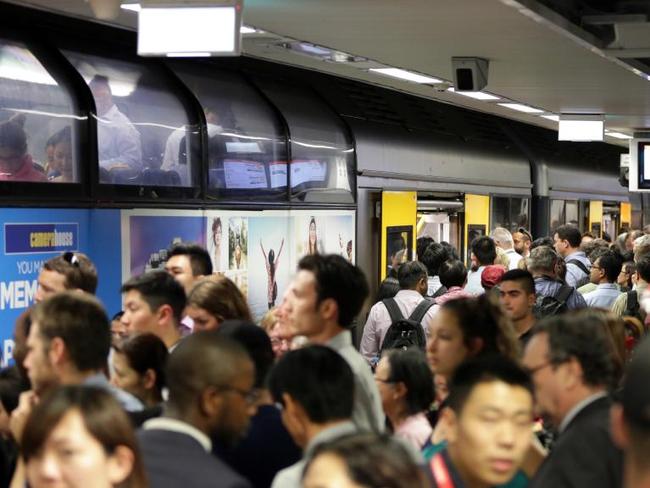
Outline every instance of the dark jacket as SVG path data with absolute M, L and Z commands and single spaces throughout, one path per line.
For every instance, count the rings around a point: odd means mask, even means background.
M 204 447 L 192 436 L 182 433 L 158 429 L 151 429 L 138 431 L 138 438 L 149 482 L 150 488 L 250 488 L 250 483 L 213 455 L 205 451 Z
M 620 488 L 622 484 L 622 453 L 613 443 L 610 436 L 609 415 L 611 400 L 607 397 L 594 401 L 581 410 L 560 435 L 555 443 L 552 451 L 529 484 L 528 488 Z

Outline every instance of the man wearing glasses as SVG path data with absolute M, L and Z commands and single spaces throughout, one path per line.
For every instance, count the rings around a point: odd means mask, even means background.
M 529 488 L 553 487 L 558 488 L 616 488 L 622 485 L 622 456 L 611 440 L 609 429 L 609 411 L 612 403 L 607 390 L 614 384 L 615 376 L 611 348 L 606 332 L 607 325 L 587 311 L 577 311 L 549 318 L 537 326 L 525 350 L 523 364 L 530 373 L 534 386 L 538 413 L 545 417 L 559 432 L 553 449 L 529 484 Z
M 585 294 L 584 297 L 585 301 L 589 307 L 597 307 L 610 309 L 620 294 L 616 281 L 621 270 L 622 266 L 622 259 L 619 254 L 613 251 L 607 250 L 600 255 L 594 262 L 590 270 L 590 282 L 598 286 L 595 290 Z
M 169 488 L 211 486 L 247 488 L 252 485 L 211 453 L 212 447 L 211 437 L 217 438 L 223 445 L 231 445 L 237 442 L 247 430 L 251 417 L 256 412 L 254 389 L 255 368 L 248 354 L 239 344 L 212 331 L 206 331 L 188 336 L 169 357 L 166 371 L 169 397 L 162 417 L 146 421 L 138 436 L 150 488 Z

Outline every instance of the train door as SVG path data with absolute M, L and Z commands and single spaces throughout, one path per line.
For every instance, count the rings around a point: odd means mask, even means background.
M 627 202 L 621 202 L 619 210 L 620 212 L 620 222 L 618 232 L 618 234 L 629 231 L 632 227 L 632 207 L 631 203 Z
M 587 230 L 592 233 L 595 237 L 599 238 L 602 237 L 603 227 L 603 201 L 589 201 L 588 214 L 588 226 Z
M 465 194 L 464 199 L 465 218 L 464 219 L 464 242 L 462 255 L 468 267 L 470 264 L 470 244 L 476 238 L 489 234 L 490 201 L 490 197 L 486 195 L 481 195 Z
M 619 202 L 603 202 L 602 212 L 603 232 L 610 236 L 613 241 L 620 232 L 621 222 L 621 210 Z
M 384 279 L 401 263 L 412 260 L 415 254 L 417 202 L 417 193 L 406 191 L 382 191 L 381 208 L 380 280 Z
M 464 203 L 462 194 L 440 193 L 421 193 L 418 194 L 417 209 L 417 238 L 428 236 L 432 238 L 436 242 L 440 242 L 445 241 L 452 245 L 460 254 L 462 250 L 462 230 Z

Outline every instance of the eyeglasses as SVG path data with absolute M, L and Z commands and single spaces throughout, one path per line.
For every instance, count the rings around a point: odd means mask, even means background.
M 525 368 L 525 369 L 529 376 L 531 376 L 531 377 L 536 373 L 549 366 L 553 366 L 553 363 L 549 361 L 546 362 L 533 368 Z
M 259 393 L 258 389 L 254 388 L 247 390 L 242 389 L 231 385 L 215 386 L 222 391 L 232 391 L 239 394 L 245 401 L 248 405 L 252 405 L 258 401 L 259 397 Z
M 63 253 L 62 258 L 70 264 L 76 267 L 79 267 L 80 263 L 78 258 L 75 254 L 74 252 L 68 251 Z
M 375 381 L 382 383 L 388 384 L 392 384 L 396 382 L 395 381 L 390 379 L 383 379 L 375 377 Z

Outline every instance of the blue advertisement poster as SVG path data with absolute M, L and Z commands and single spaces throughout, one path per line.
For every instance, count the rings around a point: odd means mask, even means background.
M 0 263 L 0 339 L 2 345 L 0 360 L 2 365 L 7 365 L 12 357 L 13 345 L 13 329 L 16 318 L 33 303 L 38 284 L 38 276 L 44 262 L 66 251 L 81 252 L 87 254 L 97 267 L 100 285 L 98 295 L 109 311 L 119 305 L 119 285 L 121 276 L 113 270 L 119 267 L 120 260 L 119 235 L 119 210 L 61 209 L 5 209 L 1 211 L 0 240 L 2 244 Z M 112 243 L 101 236 L 102 232 L 107 236 L 119 236 Z M 93 228 L 101 233 L 93 236 Z

